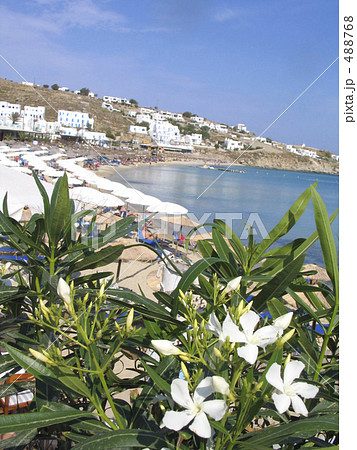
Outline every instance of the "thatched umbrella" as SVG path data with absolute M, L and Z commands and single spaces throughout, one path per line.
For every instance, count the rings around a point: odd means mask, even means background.
M 196 242 L 200 240 L 212 239 L 212 233 L 204 233 L 202 234 L 197 234 L 194 236 L 190 238 L 190 241 Z
M 96 223 L 99 225 L 110 225 L 122 219 L 120 217 L 116 215 L 111 212 L 107 212 L 96 216 Z
M 195 227 L 199 225 L 199 223 L 195 222 L 188 217 L 184 215 L 178 215 L 174 216 L 165 216 L 160 218 L 161 220 L 174 224 L 178 225 L 182 228 L 183 227 L 187 227 L 191 228 Z
M 305 275 L 303 276 L 307 279 L 321 281 L 330 281 L 330 279 L 325 269 L 315 264 L 308 264 L 304 265 L 304 271 L 314 271 L 317 273 L 309 275 Z

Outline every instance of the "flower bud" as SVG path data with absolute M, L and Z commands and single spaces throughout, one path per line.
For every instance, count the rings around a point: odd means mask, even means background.
M 182 351 L 178 348 L 171 342 L 167 340 L 152 340 L 151 342 L 155 349 L 157 350 L 164 355 L 178 355 L 182 353 Z
M 53 362 L 46 356 L 42 353 L 39 352 L 35 350 L 30 348 L 29 350 L 32 355 L 37 359 L 48 364 L 53 365 Z
M 291 329 L 290 331 L 285 334 L 285 335 L 278 339 L 277 343 L 277 347 L 280 348 L 282 348 L 285 343 L 289 341 L 294 334 L 295 333 L 295 329 Z
M 190 380 L 189 374 L 186 366 L 182 360 L 181 362 L 181 369 L 186 380 L 189 382 Z
M 100 288 L 98 297 L 101 298 L 103 296 L 105 289 L 106 285 L 105 281 L 101 286 Z
M 216 346 L 215 348 L 214 346 L 213 351 L 216 357 L 222 360 L 224 360 L 224 359 L 220 351 Z
M 131 308 L 130 312 L 128 314 L 126 324 L 126 329 L 127 333 L 129 333 L 133 322 L 134 314 L 134 308 Z
M 57 293 L 60 298 L 66 303 L 64 304 L 70 305 L 71 303 L 71 294 L 70 287 L 66 282 L 64 279 L 60 278 L 58 284 L 57 289 Z
M 223 377 L 217 376 L 213 376 L 212 379 L 212 384 L 214 391 L 222 394 L 223 395 L 229 395 L 230 391 L 229 385 Z

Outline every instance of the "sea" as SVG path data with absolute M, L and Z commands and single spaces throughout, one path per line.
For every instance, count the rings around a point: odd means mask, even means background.
M 248 239 L 248 227 L 252 227 L 255 241 L 259 242 L 267 236 L 304 190 L 317 181 L 317 190 L 325 203 L 329 216 L 338 209 L 339 199 L 339 177 L 334 175 L 275 170 L 237 166 L 230 166 L 229 169 L 237 172 L 215 170 L 200 166 L 178 165 L 154 165 L 131 168 L 112 175 L 110 179 L 124 184 L 156 197 L 163 201 L 177 203 L 187 208 L 191 219 L 200 223 L 210 223 L 215 218 L 225 220 L 246 246 Z M 271 248 L 283 245 L 297 238 L 306 238 L 316 230 L 311 200 L 306 210 L 294 227 Z M 305 263 L 314 263 L 324 267 L 324 263 L 320 246 L 318 242 L 308 250 Z M 338 215 L 332 226 L 333 234 L 338 251 L 339 233 Z M 206 231 L 210 231 L 210 227 L 206 227 Z M 183 229 L 187 233 L 189 229 Z

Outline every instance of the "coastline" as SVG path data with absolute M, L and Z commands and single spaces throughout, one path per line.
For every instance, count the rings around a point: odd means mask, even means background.
M 144 162 L 140 162 L 135 164 L 129 165 L 120 165 L 112 166 L 108 164 L 104 164 L 98 168 L 95 172 L 97 175 L 103 178 L 109 178 L 115 173 L 137 168 L 145 167 L 168 166 L 173 166 L 177 165 L 182 166 L 198 166 L 202 165 L 206 163 L 213 165 L 215 164 L 211 161 L 207 160 L 206 161 L 200 160 L 179 161 L 175 160 L 176 161 L 161 161 L 153 163 Z M 232 167 L 247 168 L 252 168 L 266 170 L 274 170 L 292 172 L 298 172 L 312 174 L 321 174 L 326 175 L 339 176 L 339 173 L 333 173 L 329 172 L 312 170 L 308 170 L 301 168 L 295 169 L 278 167 L 263 165 L 254 165 L 232 164 Z M 230 166 L 231 162 L 227 161 L 220 164 L 222 165 Z

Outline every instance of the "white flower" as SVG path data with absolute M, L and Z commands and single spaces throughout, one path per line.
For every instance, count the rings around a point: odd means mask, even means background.
M 189 392 L 187 380 L 175 379 L 171 385 L 171 395 L 174 401 L 185 409 L 184 411 L 169 411 L 164 414 L 162 425 L 177 432 L 193 421 L 189 428 L 200 437 L 208 439 L 211 435 L 211 427 L 208 420 L 207 415 L 217 421 L 221 420 L 226 412 L 227 406 L 224 400 L 216 400 L 204 401 L 204 399 L 213 393 L 212 382 L 212 377 L 207 377 L 200 382 L 195 391 L 192 398 Z
M 151 342 L 152 344 L 155 348 L 157 350 L 164 355 L 178 355 L 182 353 L 182 351 L 178 348 L 171 342 L 167 340 L 152 340 Z
M 272 396 L 275 406 L 280 414 L 288 410 L 291 403 L 295 412 L 302 415 L 307 416 L 308 412 L 303 400 L 299 396 L 309 399 L 315 397 L 319 389 L 315 386 L 304 382 L 299 382 L 293 383 L 294 379 L 298 378 L 305 366 L 302 362 L 294 360 L 287 363 L 284 372 L 284 376 L 282 380 L 281 375 L 281 366 L 274 362 L 267 372 L 266 377 L 267 381 L 278 390 L 281 394 L 274 393 Z
M 240 285 L 241 279 L 242 277 L 240 276 L 238 277 L 233 279 L 228 282 L 227 285 L 223 291 L 225 293 L 233 291 L 236 291 Z
M 272 326 L 275 327 L 278 335 L 280 338 L 282 335 L 284 330 L 289 326 L 293 316 L 293 312 L 289 312 L 281 316 L 274 320 Z
M 227 315 L 221 327 L 221 325 L 216 316 L 215 313 L 211 313 L 209 317 L 209 322 L 206 328 L 218 337 L 220 341 L 224 343 L 228 337 L 230 342 L 234 343 L 239 341 L 240 332 L 238 327 L 232 320 L 228 312 Z
M 254 330 L 260 319 L 258 315 L 253 311 L 249 311 L 241 316 L 239 320 L 244 331 L 239 331 L 238 340 L 235 342 L 241 342 L 246 344 L 244 347 L 239 347 L 237 351 L 239 356 L 243 358 L 251 364 L 255 363 L 258 356 L 258 347 L 260 347 L 264 350 L 267 345 L 275 342 L 277 338 L 277 330 L 272 326 L 268 326 L 261 328 L 254 332 Z
M 66 282 L 64 279 L 60 278 L 58 284 L 57 289 L 57 293 L 60 298 L 68 305 L 72 304 L 71 303 L 71 296 L 70 287 Z
M 229 385 L 223 377 L 217 376 L 212 376 L 212 386 L 214 391 L 220 393 L 224 395 L 229 395 L 230 391 Z

